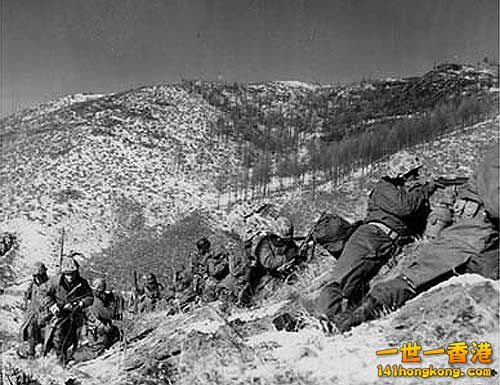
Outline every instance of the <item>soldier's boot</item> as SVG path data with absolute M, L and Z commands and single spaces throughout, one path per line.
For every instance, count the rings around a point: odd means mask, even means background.
M 383 307 L 374 298 L 369 295 L 365 299 L 358 308 L 354 309 L 347 309 L 339 314 L 333 317 L 332 320 L 336 327 L 339 332 L 343 333 L 348 331 L 352 328 L 361 324 L 366 321 L 371 320 L 376 318 L 376 314 L 379 314 Z
M 338 334 L 340 331 L 335 321 L 340 316 L 338 315 L 348 311 L 348 300 L 339 298 L 334 308 L 335 310 L 334 312 L 322 313 L 315 313 L 315 317 L 316 317 L 319 323 L 320 329 L 326 334 L 331 335 Z M 331 310 L 332 308 L 328 309 Z
M 357 326 L 364 322 L 379 318 L 390 313 L 404 305 L 407 301 L 416 295 L 416 291 L 412 282 L 406 276 L 399 276 L 389 280 L 380 282 L 375 285 L 367 296 L 363 300 L 360 306 L 353 310 L 347 309 L 331 319 L 342 333 L 348 331 L 353 327 Z

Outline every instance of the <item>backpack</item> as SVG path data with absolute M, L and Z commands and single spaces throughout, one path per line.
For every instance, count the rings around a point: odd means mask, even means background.
M 318 220 L 313 226 L 311 233 L 312 239 L 324 248 L 333 256 L 337 259 L 340 255 L 346 242 L 352 234 L 362 223 L 362 221 L 358 221 L 352 224 L 338 214 L 328 213 L 323 213 Z
M 298 248 L 293 240 L 282 238 L 275 234 L 267 234 L 255 238 L 253 241 L 251 256 L 259 266 L 270 272 L 274 272 L 287 263 L 288 263 L 297 258 Z

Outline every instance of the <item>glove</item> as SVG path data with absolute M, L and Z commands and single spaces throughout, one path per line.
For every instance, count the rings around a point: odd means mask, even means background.
M 55 316 L 57 316 L 60 311 L 59 305 L 56 303 L 49 307 L 49 311 Z
M 83 307 L 83 302 L 81 301 L 77 301 L 79 302 L 68 303 L 64 305 L 63 309 L 65 310 L 69 310 L 78 309 Z

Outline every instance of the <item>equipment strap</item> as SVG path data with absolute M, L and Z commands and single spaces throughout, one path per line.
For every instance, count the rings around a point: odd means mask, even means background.
M 392 240 L 395 241 L 399 238 L 399 234 L 386 225 L 380 222 L 378 222 L 372 221 L 374 222 L 369 222 L 367 223 L 373 225 L 378 228 Z

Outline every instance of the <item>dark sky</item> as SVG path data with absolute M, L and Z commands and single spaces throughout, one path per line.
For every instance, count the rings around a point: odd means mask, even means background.
M 442 61 L 477 62 L 485 57 L 498 58 L 498 0 L 191 0 L 1 0 L 1 115 L 70 93 L 85 92 L 109 92 L 128 89 L 138 85 L 175 82 L 183 78 L 196 78 L 227 81 L 298 80 L 335 84 L 375 77 L 420 74 Z

